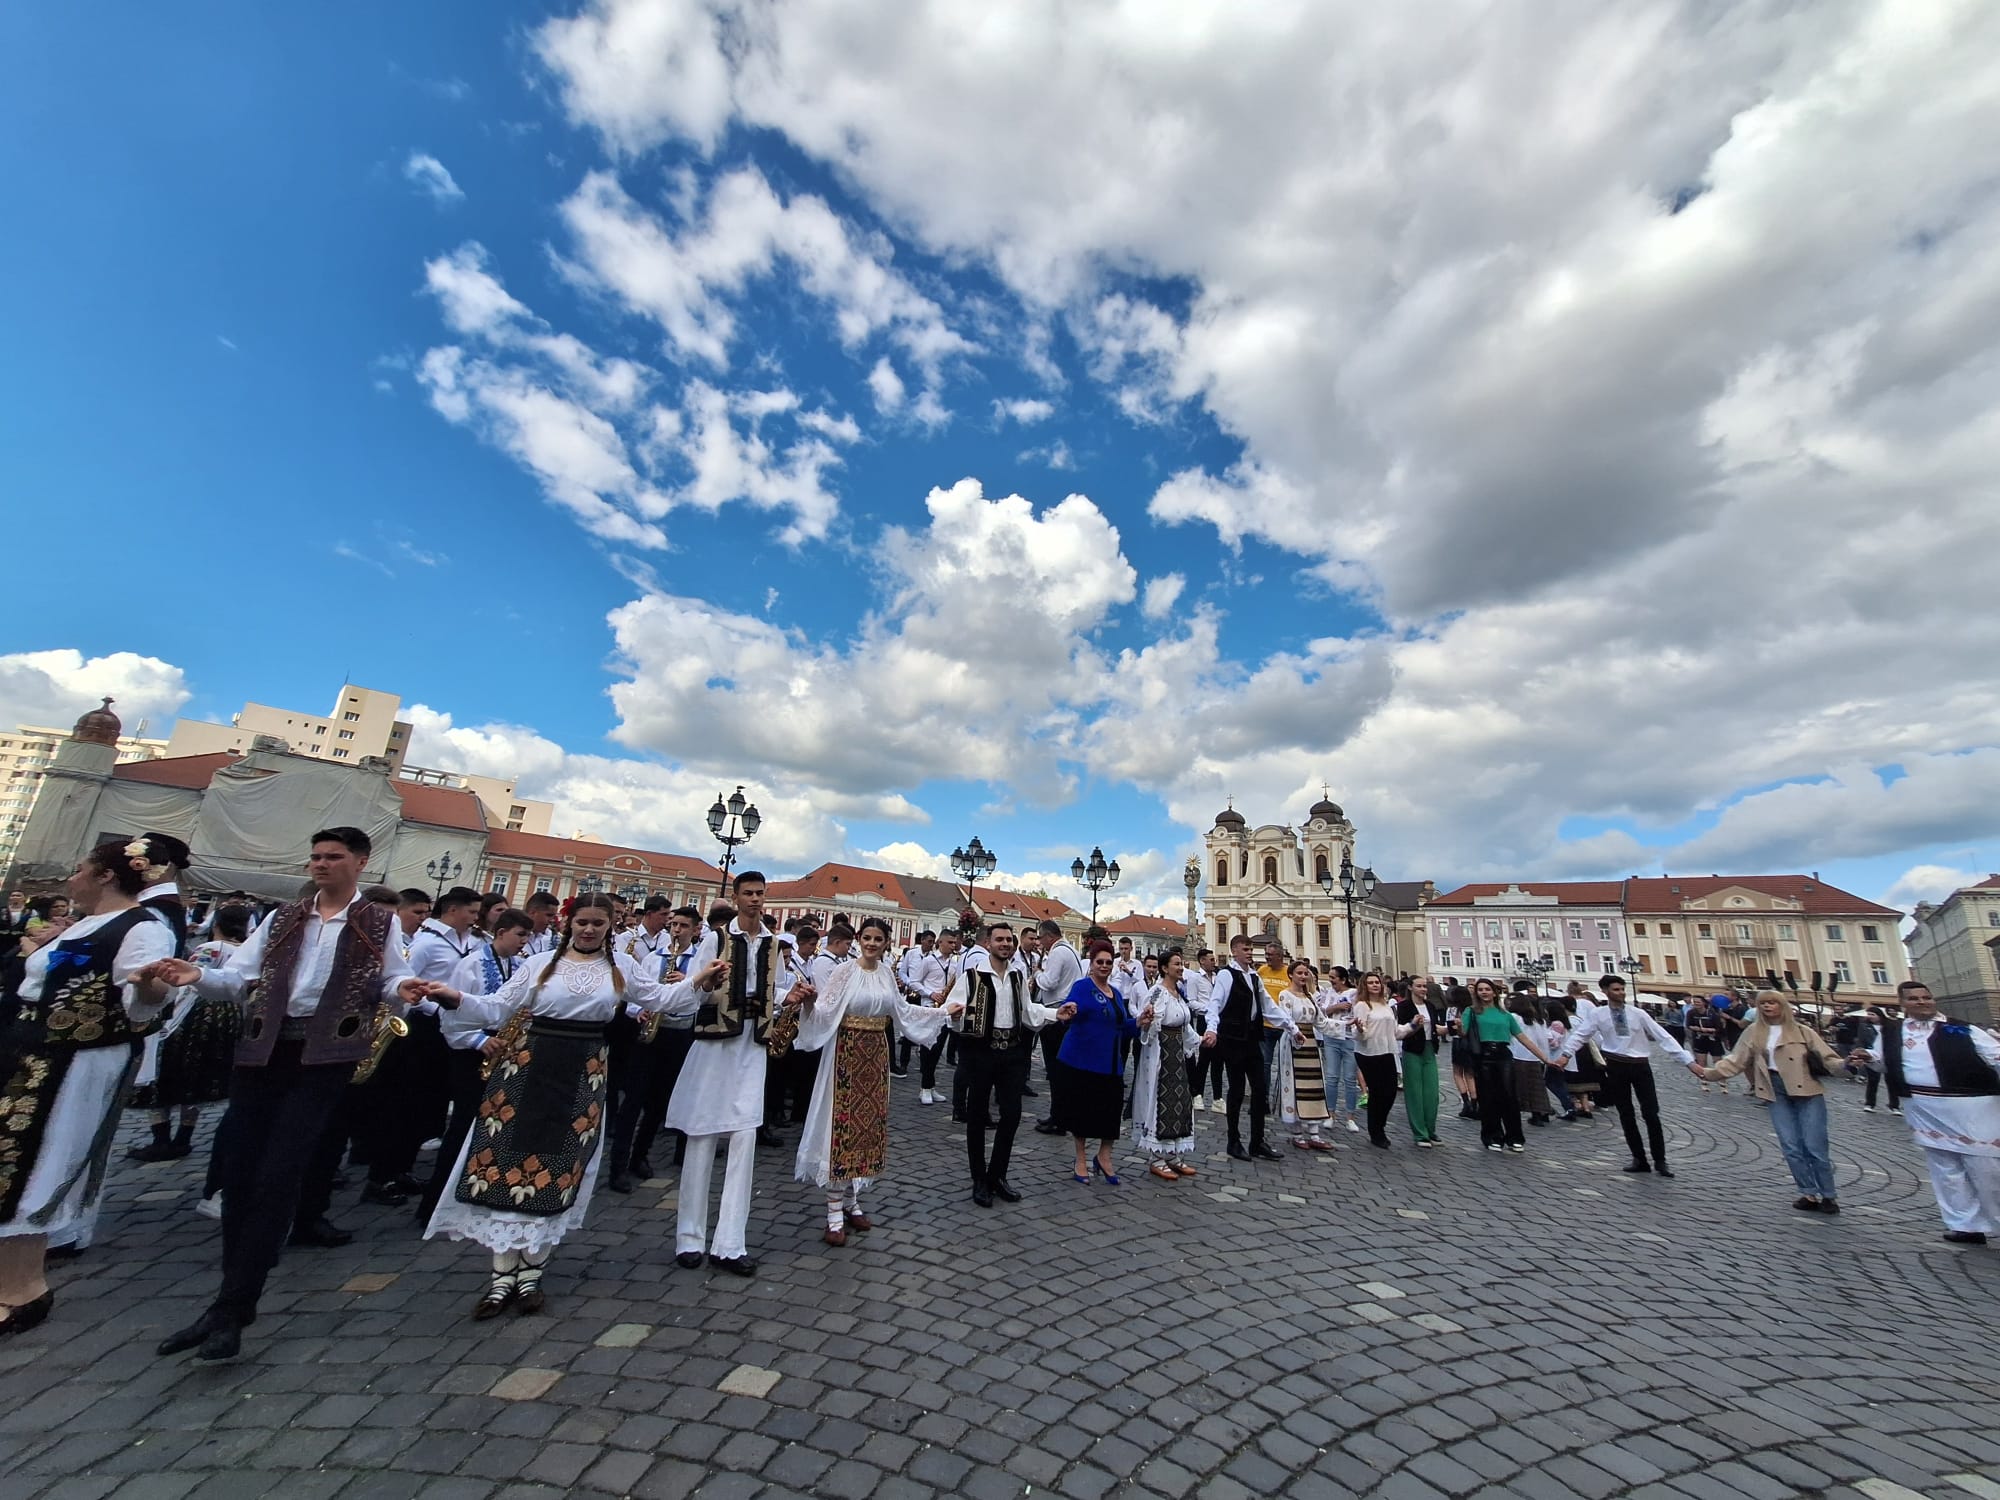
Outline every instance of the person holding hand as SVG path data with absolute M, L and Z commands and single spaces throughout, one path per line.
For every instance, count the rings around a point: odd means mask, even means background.
M 1099 939 L 1088 947 L 1088 972 L 1073 985 L 1056 1015 L 1067 1027 L 1058 1055 L 1060 1086 L 1056 1091 L 1065 1131 L 1072 1136 L 1075 1152 L 1074 1181 L 1089 1185 L 1093 1169 L 1102 1173 L 1108 1185 L 1119 1185 L 1112 1144 L 1121 1131 L 1123 1098 L 1121 1046 L 1137 1036 L 1138 1025 L 1113 984 L 1114 954 L 1109 942 Z M 1099 1142 L 1094 1164 L 1087 1153 L 1090 1137 Z
M 1728 1054 L 1693 1071 L 1706 1082 L 1716 1082 L 1748 1071 L 1753 1095 L 1768 1104 L 1774 1131 L 1800 1194 L 1793 1207 L 1805 1212 L 1840 1213 L 1830 1153 L 1826 1098 L 1821 1079 L 1842 1072 L 1845 1062 L 1816 1031 L 1798 1022 L 1788 997 L 1767 989 L 1755 996 L 1756 1017 Z

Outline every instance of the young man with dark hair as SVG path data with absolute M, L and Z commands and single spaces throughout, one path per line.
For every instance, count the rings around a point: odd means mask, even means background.
M 665 1016 L 654 1043 L 654 1064 L 632 1149 L 629 1171 L 633 1177 L 643 1182 L 655 1176 L 650 1154 L 693 1040 L 693 1016 Z M 686 976 L 702 921 L 697 907 L 685 906 L 671 911 L 667 925 L 668 941 L 660 955 L 657 976 L 662 983 Z M 679 1166 L 684 1160 L 686 1135 L 676 1132 L 674 1163 Z
M 1076 982 L 1084 976 L 1082 963 L 1073 946 L 1064 939 L 1059 924 L 1051 919 L 1039 923 L 1042 954 L 1034 975 L 1035 1000 L 1051 1010 L 1059 1008 Z M 1040 1042 L 1049 1096 L 1048 1116 L 1036 1124 L 1037 1134 L 1065 1135 L 1057 1092 L 1057 1063 L 1060 1046 L 1067 1029 L 1067 1022 L 1053 1021 L 1040 1029 Z
M 549 890 L 537 890 L 528 897 L 523 908 L 531 919 L 532 933 L 523 956 L 532 956 L 552 951 L 555 945 L 557 920 L 560 913 L 560 900 Z
M 1627 983 L 1622 977 L 1606 974 L 1598 983 L 1606 1002 L 1587 1017 L 1580 1015 L 1551 1064 L 1562 1065 L 1593 1041 L 1605 1058 L 1605 1096 L 1617 1109 L 1632 1161 L 1623 1169 L 1629 1173 L 1675 1177 L 1667 1162 L 1664 1132 L 1659 1113 L 1657 1090 L 1649 1059 L 1655 1050 L 1664 1052 L 1691 1069 L 1698 1067 L 1693 1056 L 1642 1008 L 1627 1004 Z M 1646 1133 L 1643 1140 L 1637 1118 L 1642 1115 Z M 1649 1144 L 1653 1160 L 1646 1159 Z
M 757 1266 L 746 1245 L 757 1131 L 764 1114 L 768 1031 L 788 993 L 803 1001 L 815 993 L 810 981 L 792 971 L 782 945 L 763 921 L 767 884 L 762 872 L 742 871 L 733 880 L 734 917 L 703 935 L 686 972 L 699 975 L 713 962 L 723 965 L 703 988 L 692 985 L 668 1007 L 668 1015 L 693 1013 L 693 1044 L 668 1107 L 665 1124 L 686 1134 L 687 1144 L 679 1191 L 676 1260 L 685 1269 L 700 1267 L 706 1247 L 708 1262 L 741 1276 L 754 1276 Z M 713 1241 L 708 1235 L 708 1193 L 717 1147 L 727 1141 L 725 1176 Z
M 1032 1057 L 1035 1031 L 1054 1020 L 1055 1010 L 1037 1003 L 1026 965 L 1017 957 L 1015 932 L 1010 923 L 996 922 L 990 927 L 983 951 L 969 957 L 945 1004 L 960 1044 L 960 1071 L 966 1082 L 965 1116 L 972 1198 L 980 1207 L 991 1207 L 995 1198 L 1014 1203 L 1021 1197 L 1007 1182 L 1013 1144 L 1022 1113 L 1021 1100 Z M 994 1133 L 990 1154 L 985 1137 L 989 1127 Z M 997 1106 L 997 1121 L 989 1112 Z
M 325 1205 L 302 1202 L 301 1190 L 328 1138 L 327 1122 L 341 1101 L 356 1065 L 369 1054 L 379 1013 L 420 1002 L 431 990 L 411 972 L 389 935 L 395 920 L 386 909 L 361 900 L 357 887 L 372 846 L 363 830 L 343 826 L 321 830 L 312 837 L 307 872 L 315 893 L 279 907 L 221 967 L 207 970 L 182 960 L 161 960 L 138 975 L 193 988 L 204 998 L 234 1000 L 246 1008 L 230 1095 L 230 1146 L 223 1159 L 223 1266 L 218 1296 L 199 1320 L 159 1344 L 161 1356 L 195 1349 L 205 1361 L 232 1358 L 240 1351 L 240 1330 L 254 1320 L 264 1285 L 290 1225 L 323 1221 Z

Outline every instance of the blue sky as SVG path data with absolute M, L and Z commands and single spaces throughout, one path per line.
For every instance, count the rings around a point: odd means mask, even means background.
M 1581 118 L 1522 117 L 1498 163 L 1473 121 L 1522 78 L 1509 48 L 1436 60 L 1407 35 L 1338 38 L 1314 15 L 1174 39 L 1186 51 L 1028 11 L 966 53 L 966 13 L 936 6 L 896 38 L 789 15 L 725 54 L 715 26 L 762 9 L 602 0 L 583 6 L 141 9 L 110 30 L 65 7 L 16 8 L 1 19 L 0 154 L 21 230 L 0 239 L 7 489 L 63 526 L 106 607 L 82 608 L 73 566 L 18 572 L 8 652 L 78 654 L 36 691 L 88 693 L 122 652 L 153 660 L 158 713 L 224 717 L 247 698 L 315 709 L 347 677 L 424 706 L 418 753 L 479 771 L 512 768 L 597 835 L 695 848 L 712 788 L 743 780 L 764 798 L 774 865 L 890 850 L 916 865 L 978 832 L 1029 883 L 1097 843 L 1128 857 L 1142 901 L 1174 899 L 1179 861 L 1227 795 L 1256 820 L 1295 818 L 1328 781 L 1385 876 L 1586 875 L 1783 858 L 1874 896 L 1996 863 L 1988 786 L 1996 709 L 1950 660 L 1896 671 L 1937 620 L 1871 620 L 1869 530 L 1798 521 L 1868 512 L 1873 472 L 1811 424 L 1874 444 L 1973 442 L 1993 392 L 1976 349 L 1936 351 L 1945 373 L 1849 368 L 1878 355 L 1854 328 L 1930 327 L 1972 268 L 1845 266 L 1824 306 L 1744 319 L 1770 269 L 1752 260 L 1704 286 L 1710 212 L 1775 235 L 1786 176 L 1832 169 L 1867 108 L 1747 162 L 1731 122 L 1810 93 L 1835 54 L 1796 38 L 1791 77 L 1747 38 L 1702 89 Z M 1898 493 L 1948 535 L 1981 516 L 1957 472 L 1902 472 Z M 1810 255 L 1954 195 L 1949 163 L 1906 196 L 1819 228 Z M 1355 78 L 1388 78 L 1377 121 L 1330 112 L 1304 64 L 1339 54 Z M 1785 598 L 1705 591 L 1744 560 L 1799 538 Z M 1713 188 L 1671 223 L 1615 207 L 1689 179 Z M 1558 42 L 1574 61 L 1625 55 L 1614 20 Z M 1916 435 L 1884 383 L 1960 425 Z M 1429 97 L 1466 100 L 1467 121 L 1440 130 Z

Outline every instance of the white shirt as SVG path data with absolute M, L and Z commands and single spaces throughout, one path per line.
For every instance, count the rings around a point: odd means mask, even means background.
M 1128 959 L 1114 959 L 1112 975 L 1112 986 L 1130 1006 L 1147 988 L 1142 961 L 1136 958 Z
M 549 928 L 530 937 L 523 948 L 521 956 L 525 957 L 553 951 L 558 937 L 553 923 Z
M 366 904 L 357 893 L 348 906 L 330 918 L 321 917 L 316 900 L 309 905 L 292 974 L 287 1016 L 296 1019 L 314 1015 L 331 973 L 338 942 L 354 909 Z M 252 984 L 259 979 L 275 913 L 265 918 L 223 967 L 204 970 L 192 988 L 204 998 L 243 1003 Z M 413 976 L 410 964 L 393 939 L 381 955 L 381 997 L 386 1004 L 401 1009 L 398 988 Z M 392 937 L 401 927 L 392 921 Z
M 142 1023 L 156 1016 L 167 997 L 177 992 L 168 989 L 158 1002 L 142 1001 L 130 979 L 135 971 L 157 960 L 172 957 L 176 948 L 173 932 L 163 919 L 149 910 L 122 938 L 111 969 L 111 982 L 122 987 L 122 999 L 129 1018 Z M 43 945 L 27 958 L 19 987 L 19 997 L 24 1001 L 39 1001 L 57 947 L 87 936 L 125 913 L 118 911 L 78 918 L 54 940 Z
M 1184 969 L 1182 990 L 1191 1011 L 1197 1013 L 1205 1012 L 1210 999 L 1211 983 L 1209 976 L 1197 968 Z
M 1231 992 L 1230 971 L 1243 975 L 1251 986 L 1253 1003 L 1257 1008 L 1259 1020 L 1263 1024 L 1282 1028 L 1295 1044 L 1301 1039 L 1297 1025 L 1273 999 L 1254 968 L 1245 967 L 1232 960 L 1226 967 L 1218 971 L 1210 991 L 1211 1006 L 1204 1035 L 1217 1029 Z
M 1905 1019 L 1902 1029 L 1902 1048 L 1904 1077 L 1906 1084 L 1930 1088 L 1939 1087 L 1934 1058 L 1929 1043 L 1936 1026 L 1946 1018 L 1940 1017 L 1932 1020 L 1920 1021 Z M 1978 1056 L 1990 1066 L 2000 1069 L 2000 1042 L 1979 1027 L 1967 1027 Z
M 433 918 L 425 921 L 411 940 L 407 956 L 411 970 L 418 978 L 448 984 L 459 965 L 478 950 L 479 942 L 468 934 L 461 936 L 443 923 Z
M 975 959 L 969 954 L 947 997 L 946 1005 L 956 1002 L 962 1006 L 970 1001 L 971 976 L 983 972 L 995 974 L 994 1001 L 992 1024 L 995 1029 L 1011 1029 L 1023 1026 L 1038 1029 L 1054 1020 L 1054 1008 L 1037 1003 L 1034 998 L 1035 988 L 1026 965 L 1017 954 L 1004 973 L 993 969 L 990 956 L 982 951 Z M 1013 985 L 1007 975 L 1018 975 L 1022 1003 L 1017 1014 Z M 947 1019 L 952 1030 L 961 1030 L 964 1014 L 962 1010 Z
M 1565 1062 L 1586 1044 L 1594 1041 L 1605 1055 L 1647 1061 L 1655 1049 L 1690 1065 L 1695 1059 L 1644 1009 L 1630 1003 L 1617 1008 L 1606 1002 L 1585 1019 L 1581 1013 L 1558 1059 Z M 1624 1032 L 1620 1033 L 1618 1024 L 1621 1018 L 1625 1023 Z
M 948 990 L 954 977 L 951 964 L 934 951 L 929 954 L 919 954 L 917 961 L 912 965 L 910 983 L 918 993 L 918 1003 L 926 1005 L 937 1003 L 940 996 Z
M 1075 949 L 1066 941 L 1060 941 L 1043 956 L 1035 977 L 1035 987 L 1040 1003 L 1055 1006 L 1061 1005 L 1077 981 L 1083 978 L 1083 967 Z

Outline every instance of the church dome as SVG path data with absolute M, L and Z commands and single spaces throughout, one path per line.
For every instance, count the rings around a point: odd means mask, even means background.
M 110 709 L 113 699 L 105 696 L 100 707 L 86 712 L 75 723 L 72 733 L 73 741 L 115 746 L 122 733 L 122 722 Z
M 1230 807 L 1217 815 L 1214 821 L 1215 827 L 1244 828 L 1248 825 L 1243 816 Z
M 1343 809 L 1337 804 L 1324 797 L 1310 808 L 1308 816 L 1330 822 L 1341 821 L 1344 817 Z

